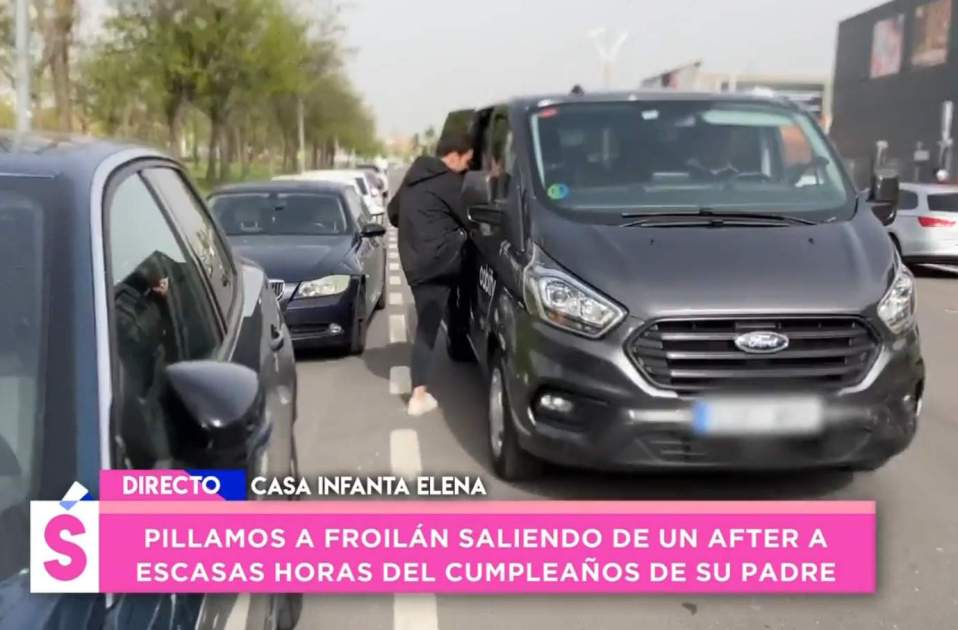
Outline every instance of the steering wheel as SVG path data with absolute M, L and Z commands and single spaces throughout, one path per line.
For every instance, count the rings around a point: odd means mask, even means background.
M 791 166 L 787 169 L 786 180 L 792 186 L 796 185 L 807 172 L 812 168 L 823 168 L 828 166 L 831 162 L 827 158 L 820 156 L 816 156 L 808 161 Z

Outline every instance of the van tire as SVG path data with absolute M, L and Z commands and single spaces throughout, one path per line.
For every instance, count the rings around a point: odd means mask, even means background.
M 491 362 L 488 393 L 489 407 L 487 416 L 490 454 L 495 472 L 504 481 L 516 481 L 531 480 L 541 476 L 544 469 L 544 462 L 521 448 L 508 400 L 503 378 L 505 374 L 502 359 L 496 354 Z M 496 449 L 494 433 L 498 433 L 500 446 Z M 499 414 L 497 421 L 494 414 Z M 499 430 L 494 428 L 498 424 Z

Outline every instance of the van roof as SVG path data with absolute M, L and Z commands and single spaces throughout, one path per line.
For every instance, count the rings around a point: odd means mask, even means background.
M 769 96 L 746 93 L 693 92 L 664 89 L 641 89 L 643 90 L 608 92 L 586 92 L 582 94 L 573 94 L 569 93 L 532 95 L 516 97 L 509 100 L 508 104 L 522 108 L 530 108 L 569 103 L 593 102 L 656 101 L 662 100 L 685 101 L 715 101 L 765 103 L 783 106 L 793 109 L 799 109 L 797 105 L 783 96 Z

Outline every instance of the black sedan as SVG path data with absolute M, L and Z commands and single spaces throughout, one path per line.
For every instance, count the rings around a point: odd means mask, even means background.
M 369 321 L 373 312 L 385 305 L 386 254 L 383 239 L 385 228 L 373 221 L 353 187 L 338 183 L 310 181 L 273 181 L 229 186 L 218 189 L 209 197 L 213 213 L 238 253 L 256 262 L 266 270 L 297 348 L 339 347 L 357 355 L 363 351 Z
M 235 256 L 179 164 L 150 149 L 104 143 L 0 134 L 0 371 L 0 607 L 0 630 L 38 629 L 195 630 L 227 627 L 292 629 L 298 615 L 300 596 L 201 596 L 42 596 L 29 594 L 29 501 L 60 499 L 76 480 L 97 496 L 100 468 L 152 468 L 247 469 L 247 475 L 296 475 L 293 425 L 296 407 L 296 374 L 291 340 L 262 268 Z

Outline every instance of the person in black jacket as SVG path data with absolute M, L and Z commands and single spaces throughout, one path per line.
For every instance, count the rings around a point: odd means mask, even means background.
M 443 136 L 437 147 L 437 157 L 421 156 L 414 161 L 388 207 L 389 220 L 398 230 L 398 244 L 401 263 L 413 295 L 417 316 L 417 324 L 411 359 L 411 382 L 413 389 L 408 405 L 409 415 L 421 415 L 436 409 L 439 404 L 428 391 L 427 385 L 435 341 L 444 316 L 452 285 L 458 277 L 463 245 L 466 241 L 465 218 L 461 202 L 462 173 L 468 169 L 473 154 L 471 137 L 465 133 Z

